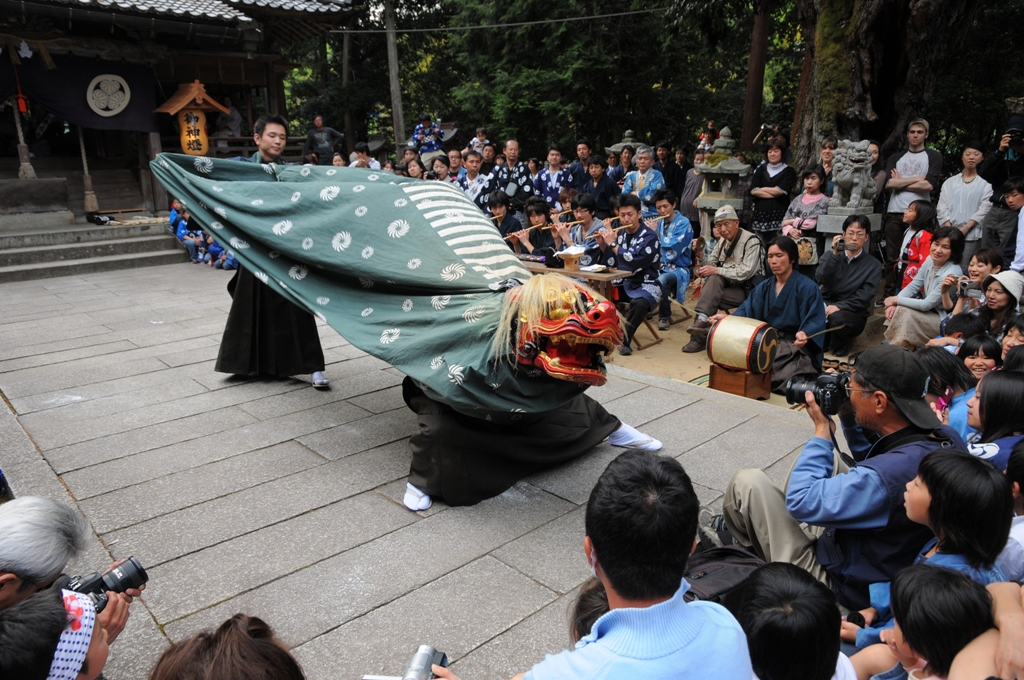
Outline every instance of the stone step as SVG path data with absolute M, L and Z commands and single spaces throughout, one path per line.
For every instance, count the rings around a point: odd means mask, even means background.
M 0 250 L 0 267 L 60 262 L 124 254 L 135 254 L 166 250 L 183 250 L 176 238 L 168 232 L 164 234 L 107 240 L 6 249 Z
M 65 229 L 7 229 L 0 232 L 0 250 L 90 242 L 126 238 L 169 235 L 169 222 L 165 220 L 158 224 L 111 226 L 104 226 L 88 224 Z
M 187 262 L 187 253 L 183 250 L 163 250 L 152 252 L 124 254 L 48 263 L 32 264 L 0 267 L 0 283 L 66 276 L 80 275 L 89 273 Z

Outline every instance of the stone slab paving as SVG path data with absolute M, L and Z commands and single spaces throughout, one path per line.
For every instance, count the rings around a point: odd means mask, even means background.
M 410 460 L 408 441 L 417 424 L 401 399 L 399 371 L 353 347 L 330 328 L 320 326 L 332 390 L 318 393 L 299 379 L 265 382 L 241 380 L 212 371 L 230 300 L 225 289 L 229 274 L 194 265 L 180 264 L 0 285 L 0 464 L 16 495 L 40 494 L 61 500 L 83 512 L 94 530 L 86 553 L 69 568 L 73 572 L 91 571 L 133 553 L 147 566 L 152 581 L 112 652 L 105 676 L 111 680 L 143 679 L 164 647 L 240 611 L 265 617 L 291 647 L 311 679 L 359 678 L 363 673 L 400 673 L 416 645 L 428 642 L 447 652 L 466 680 L 509 677 L 568 645 L 568 606 L 589 572 L 582 553 L 585 504 L 595 480 L 620 450 L 604 443 L 582 458 L 525 479 L 502 495 L 472 507 L 450 508 L 439 502 L 423 513 L 410 513 L 400 504 Z M 735 469 L 760 466 L 781 483 L 812 428 L 803 414 L 611 365 L 609 384 L 589 392 L 616 414 L 666 443 L 664 452 L 684 463 L 703 502 L 720 506 L 723 490 Z

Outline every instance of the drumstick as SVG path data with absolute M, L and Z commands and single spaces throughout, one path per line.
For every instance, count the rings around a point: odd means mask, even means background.
M 835 326 L 831 328 L 827 328 L 823 330 L 808 336 L 807 337 L 808 340 L 817 336 L 840 329 L 845 328 L 845 324 L 841 325 Z

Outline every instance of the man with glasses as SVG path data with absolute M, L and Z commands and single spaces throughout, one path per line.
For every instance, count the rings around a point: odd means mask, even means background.
M 653 150 L 647 146 L 641 146 L 638 150 L 636 156 L 637 169 L 626 174 L 622 189 L 622 194 L 633 194 L 639 197 L 643 204 L 643 210 L 642 215 L 644 219 L 656 218 L 658 214 L 655 206 L 654 193 L 658 190 L 667 187 L 664 178 L 660 172 L 653 168 L 654 156 Z
M 939 448 L 964 449 L 965 443 L 953 429 L 940 423 L 925 398 L 930 373 L 915 355 L 896 346 L 876 346 L 861 353 L 847 390 L 849 400 L 840 411 L 840 420 L 854 463 L 851 468 L 833 450 L 832 420 L 821 412 L 812 392 L 806 391 L 807 411 L 815 427 L 814 437 L 807 442 L 793 467 L 785 492 L 760 469 L 741 470 L 734 475 L 724 495 L 723 515 L 713 516 L 708 508 L 702 509 L 702 541 L 717 544 L 726 535 L 737 543 L 751 548 L 766 561 L 793 563 L 832 588 L 843 607 L 860 610 L 869 606 L 869 584 L 891 580 L 897 571 L 913 563 L 920 550 L 933 536 L 931 529 L 908 520 L 903 497 L 906 484 L 915 478 L 920 460 Z
M 864 251 L 869 240 L 870 223 L 867 217 L 862 215 L 850 215 L 844 222 L 842 235 L 834 236 L 832 243 L 832 249 L 826 252 L 819 261 L 814 280 L 820 285 L 826 308 L 826 330 L 824 349 L 837 357 L 847 356 L 855 338 L 861 334 L 871 313 L 871 304 L 876 294 L 882 271 L 882 264 Z

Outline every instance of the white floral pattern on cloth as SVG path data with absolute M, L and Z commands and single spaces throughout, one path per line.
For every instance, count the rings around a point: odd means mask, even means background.
M 406 299 L 402 304 L 402 308 L 404 312 L 411 312 L 414 306 L 414 302 L 410 299 Z
M 389 224 L 387 229 L 388 235 L 392 238 L 400 238 L 408 233 L 410 229 L 409 223 L 403 219 L 393 221 Z
M 459 365 L 455 364 L 448 367 L 448 378 L 451 383 L 461 386 L 464 380 L 464 368 Z
M 282 236 L 288 232 L 293 226 L 293 223 L 289 220 L 282 220 L 273 226 L 272 230 L 275 235 Z
M 66 625 L 60 636 L 49 672 L 46 680 L 75 680 L 85 660 L 91 640 L 96 622 L 95 606 L 87 596 L 67 590 L 62 590 L 62 594 L 66 613 Z
M 362 217 L 366 215 L 368 210 L 366 206 L 359 206 L 354 210 L 354 214 L 358 217 Z
M 385 329 L 382 333 L 380 339 L 381 344 L 390 344 L 398 340 L 401 331 L 397 328 L 392 328 L 390 329 Z
M 451 297 L 446 295 L 444 296 L 432 296 L 431 300 L 431 304 L 433 308 L 437 310 L 442 310 L 449 304 Z
M 203 156 L 197 156 L 194 161 L 194 167 L 200 172 L 204 174 L 209 174 L 213 169 L 213 163 L 210 158 Z
M 304 265 L 293 265 L 289 270 L 288 274 L 290 278 L 297 280 L 301 280 L 305 278 L 308 274 L 308 267 Z
M 440 355 L 435 357 L 431 360 L 430 365 L 431 370 L 436 370 L 441 367 L 444 363 L 444 357 Z
M 313 247 L 314 243 L 313 239 L 310 237 L 305 237 L 301 243 L 302 249 L 308 251 Z
M 350 233 L 346 231 L 343 231 L 336 234 L 332 240 L 332 246 L 335 251 L 342 252 L 350 246 L 352 239 Z
M 321 200 L 326 201 L 332 201 L 337 197 L 340 192 L 340 187 L 336 186 L 330 186 L 323 188 L 320 192 L 320 196 Z
M 373 308 L 371 307 L 367 307 L 362 310 L 361 315 L 364 318 L 370 316 L 373 312 Z
M 446 281 L 453 281 L 462 277 L 466 271 L 464 266 L 459 263 L 453 263 L 446 266 L 441 273 L 441 278 Z
M 407 267 L 411 270 L 417 269 L 423 262 L 418 258 L 413 258 L 407 263 Z

